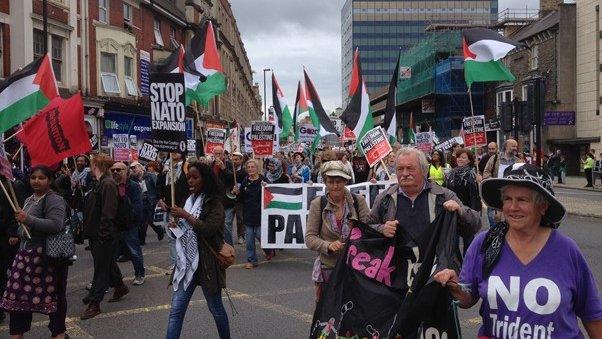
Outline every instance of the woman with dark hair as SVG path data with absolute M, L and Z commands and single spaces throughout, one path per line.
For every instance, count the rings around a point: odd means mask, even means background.
M 483 209 L 478 186 L 480 181 L 480 177 L 476 171 L 474 154 L 470 150 L 463 148 L 456 151 L 456 166 L 448 174 L 446 181 L 446 187 L 455 193 L 464 205 L 476 211 L 480 212 Z M 463 252 L 465 253 L 474 237 L 472 234 L 471 236 L 463 237 Z
M 440 186 L 445 186 L 445 172 L 444 170 L 446 166 L 445 159 L 442 151 L 438 150 L 433 150 L 431 154 L 431 159 L 428 173 L 428 177 L 431 181 L 436 183 Z
M 582 253 L 573 240 L 557 230 L 566 213 L 564 206 L 554 197 L 550 176 L 540 168 L 529 164 L 517 163 L 504 170 L 504 178 L 489 178 L 482 181 L 481 190 L 485 203 L 489 206 L 502 210 L 505 220 L 478 235 L 467 251 L 461 273 L 448 269 L 443 269 L 434 276 L 435 280 L 447 287 L 451 294 L 463 308 L 473 307 L 481 298 L 480 311 L 482 322 L 478 334 L 478 338 L 544 338 L 584 338 L 578 319 L 579 317 L 590 338 L 599 338 L 602 331 L 602 304 L 595 279 Z
M 225 270 L 220 267 L 214 253 L 219 253 L 224 242 L 224 224 L 225 216 L 222 201 L 223 192 L 210 166 L 201 162 L 196 162 L 188 164 L 188 170 L 186 175 L 191 194 L 185 201 L 184 208 L 172 207 L 169 213 L 178 220 L 169 224 L 170 231 L 168 235 L 176 240 L 177 259 L 172 278 L 174 292 L 172 299 L 166 338 L 179 338 L 188 305 L 197 286 L 201 286 L 207 304 L 217 326 L 218 334 L 221 339 L 230 338 L 230 333 L 228 317 L 222 302 L 221 289 L 226 287 L 226 281 Z
M 9 242 L 15 244 L 20 240 L 21 244 L 13 263 L 4 294 L 0 302 L 0 307 L 10 313 L 10 333 L 13 338 L 23 338 L 23 334 L 31 329 L 32 313 L 40 313 L 48 315 L 50 320 L 48 326 L 54 338 L 64 338 L 66 329 L 65 321 L 67 309 L 66 293 L 68 269 L 67 263 L 50 262 L 44 256 L 45 241 L 48 236 L 61 232 L 65 228 L 66 205 L 65 200 L 51 189 L 51 182 L 54 174 L 47 166 L 36 166 L 31 169 L 29 180 L 30 185 L 34 193 L 25 200 L 23 207 L 15 212 L 15 220 L 23 225 L 19 230 L 19 238 L 10 237 Z M 28 230 L 31 237 L 27 237 L 24 228 Z

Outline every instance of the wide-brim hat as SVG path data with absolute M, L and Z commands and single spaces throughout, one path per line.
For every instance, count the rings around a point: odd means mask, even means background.
M 556 198 L 554 194 L 552 181 L 548 173 L 542 169 L 534 165 L 521 163 L 517 163 L 505 169 L 503 178 L 490 178 L 483 180 L 480 186 L 480 193 L 483 200 L 488 206 L 501 210 L 503 205 L 500 191 L 504 186 L 511 185 L 521 186 L 530 188 L 538 192 L 543 195 L 549 204 L 549 206 L 544 216 L 544 220 L 556 226 L 564 219 L 566 213 L 566 209 Z
M 350 181 L 351 177 L 350 169 L 337 159 L 336 161 L 328 161 L 323 164 L 321 168 L 321 172 L 323 177 L 340 177 Z

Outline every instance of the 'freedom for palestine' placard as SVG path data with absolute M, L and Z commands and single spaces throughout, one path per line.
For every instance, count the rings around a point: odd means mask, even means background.
M 153 144 L 159 151 L 176 152 L 185 152 L 187 148 L 187 144 L 185 116 L 185 91 L 183 74 L 177 73 L 151 73 L 150 98 Z

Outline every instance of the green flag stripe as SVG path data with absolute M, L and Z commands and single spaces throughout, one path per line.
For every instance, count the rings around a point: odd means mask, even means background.
M 2 133 L 14 126 L 33 116 L 41 109 L 47 105 L 49 101 L 42 91 L 36 91 L 36 92 L 26 96 L 9 106 L 0 112 L 0 133 Z
M 302 207 L 302 202 L 294 202 L 296 203 L 277 201 L 273 201 L 269 203 L 268 208 L 282 209 L 291 210 L 300 210 Z
M 515 78 L 509 70 L 499 61 L 479 62 L 470 60 L 466 60 L 464 65 L 465 79 L 468 86 L 475 82 L 502 81 L 515 81 Z

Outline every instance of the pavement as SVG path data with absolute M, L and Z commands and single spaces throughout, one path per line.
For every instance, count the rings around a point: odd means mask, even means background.
M 224 305 L 229 315 L 232 338 L 307 338 L 314 307 L 314 289 L 311 280 L 311 272 L 315 253 L 307 250 L 290 250 L 278 251 L 276 257 L 269 262 L 262 261 L 257 269 L 245 270 L 243 266 L 245 259 L 243 247 L 236 245 L 237 264 L 228 269 L 228 289 L 233 308 L 229 303 L 227 295 L 223 295 Z M 103 313 L 93 319 L 82 321 L 78 317 L 84 309 L 81 299 L 86 295 L 85 286 L 92 277 L 92 261 L 89 253 L 79 245 L 77 249 L 79 260 L 70 269 L 68 284 L 68 334 L 73 338 L 164 338 L 166 330 L 172 292 L 169 286 L 169 280 L 165 273 L 170 259 L 166 240 L 158 242 L 152 233 L 148 236 L 147 245 L 143 248 L 147 272 L 145 285 L 132 287 L 133 271 L 131 263 L 119 263 L 131 292 L 121 301 L 116 303 L 102 302 L 101 307 Z M 599 290 L 602 279 L 602 265 L 594 265 L 602 261 L 599 241 L 602 237 L 602 228 L 598 219 L 574 216 L 569 216 L 561 227 L 561 231 L 573 238 L 582 250 L 597 280 Z M 186 315 L 181 338 L 217 338 L 216 329 L 201 292 L 197 290 L 194 294 Z M 468 310 L 460 310 L 462 333 L 465 338 L 475 338 L 481 320 L 478 314 L 478 305 Z M 31 331 L 25 336 L 29 338 L 49 338 L 48 317 L 36 314 Z M 7 322 L 0 324 L 0 338 L 8 338 L 8 327 Z
M 597 185 L 593 188 L 585 188 L 585 178 L 568 176 L 563 184 L 555 184 L 554 188 L 556 196 L 560 202 L 564 205 L 569 214 L 591 217 L 602 218 L 602 186 Z M 599 178 L 596 182 L 600 183 Z

